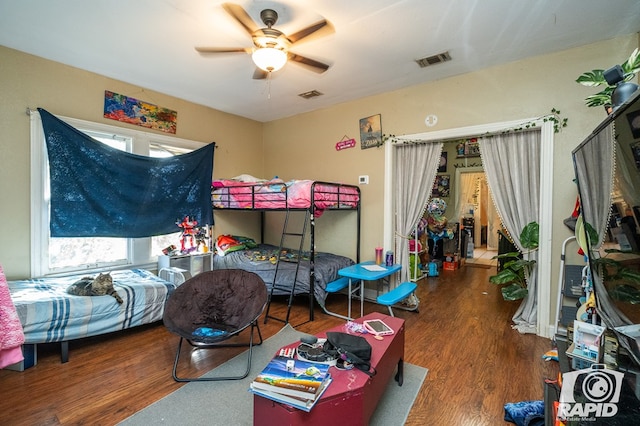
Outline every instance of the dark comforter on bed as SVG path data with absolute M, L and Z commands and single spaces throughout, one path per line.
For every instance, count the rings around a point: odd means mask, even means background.
M 275 270 L 274 258 L 278 251 L 278 246 L 260 244 L 257 248 L 249 249 L 228 253 L 222 256 L 216 254 L 213 259 L 213 269 L 240 269 L 250 271 L 259 275 L 267 286 L 267 290 L 271 291 Z M 326 293 L 325 289 L 327 284 L 337 279 L 339 270 L 355 263 L 352 259 L 343 256 L 322 252 L 316 252 L 314 265 L 315 277 L 314 295 L 319 304 L 323 307 L 325 306 Z M 278 270 L 276 286 L 273 295 L 288 295 L 295 276 L 296 262 L 281 261 Z M 310 294 L 310 262 L 308 258 L 303 256 L 298 273 L 295 290 L 295 295 Z M 289 290 L 282 290 L 283 287 Z

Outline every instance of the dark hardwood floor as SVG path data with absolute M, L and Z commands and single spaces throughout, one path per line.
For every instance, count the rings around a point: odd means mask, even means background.
M 559 370 L 555 362 L 546 362 L 540 357 L 551 348 L 550 340 L 532 335 L 523 335 L 512 329 L 510 319 L 520 303 L 503 301 L 498 288 L 487 281 L 494 270 L 468 266 L 456 271 L 442 271 L 440 276 L 421 280 L 418 289 L 420 313 L 396 310 L 396 315 L 406 320 L 405 361 L 428 368 L 428 375 L 407 420 L 407 425 L 504 425 L 504 403 L 543 399 L 543 378 L 554 378 Z M 112 425 L 181 387 L 170 376 L 178 339 L 159 323 L 100 337 L 71 342 L 69 363 L 60 364 L 59 345 L 39 345 L 38 365 L 23 372 L 0 370 L 0 425 Z M 294 308 L 290 323 L 303 332 L 313 333 L 341 324 L 342 320 L 327 315 L 317 307 L 315 321 L 300 325 L 308 318 L 305 301 L 301 300 Z M 186 356 L 183 368 L 192 373 L 203 373 L 229 359 L 244 349 L 200 351 L 188 367 Z M 329 310 L 346 313 L 346 296 L 332 294 L 327 301 Z M 265 339 L 277 332 L 284 324 L 271 319 L 265 325 L 261 319 L 260 326 Z M 365 313 L 377 311 L 386 313 L 386 307 L 365 303 Z M 272 313 L 281 317 L 284 304 L 272 305 Z M 225 386 L 223 381 L 208 386 Z

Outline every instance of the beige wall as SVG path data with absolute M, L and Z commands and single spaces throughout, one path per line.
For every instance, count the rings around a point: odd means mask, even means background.
M 263 124 L 210 109 L 138 87 L 0 47 L 0 94 L 0 198 L 0 262 L 10 278 L 28 276 L 29 269 L 29 121 L 25 113 L 26 107 L 43 107 L 53 113 L 92 121 L 116 123 L 102 118 L 103 93 L 106 89 L 178 110 L 178 137 L 204 141 L 216 140 L 221 146 L 216 152 L 214 176 L 228 177 L 243 173 L 264 177 L 299 178 L 337 181 L 356 185 L 359 175 L 369 175 L 371 184 L 363 186 L 362 251 L 364 260 L 373 257 L 373 248 L 383 241 L 383 206 L 384 148 L 335 150 L 335 144 L 346 135 L 359 141 L 358 119 L 381 113 L 383 133 L 396 135 L 411 134 L 543 116 L 556 107 L 569 121 L 569 126 L 556 135 L 554 153 L 553 236 L 553 263 L 552 294 L 555 299 L 561 243 L 570 233 L 561 222 L 572 212 L 577 192 L 573 180 L 571 152 L 605 116 L 601 108 L 586 108 L 582 99 L 596 90 L 577 85 L 574 80 L 583 72 L 622 62 L 639 43 L 637 34 L 552 54 L 532 58 L 484 70 L 366 98 L 325 109 Z M 341 252 L 353 225 L 348 215 L 335 219 L 318 220 L 319 227 L 338 228 L 339 239 L 322 237 L 318 243 L 320 248 Z M 218 213 L 216 233 L 237 232 L 248 222 L 240 213 L 223 217 Z M 436 114 L 439 120 L 435 127 L 427 128 L 423 121 L 428 114 Z M 244 234 L 255 237 L 256 227 Z
M 104 91 L 109 90 L 178 111 L 177 137 L 206 143 L 215 141 L 220 145 L 215 153 L 214 176 L 234 176 L 243 173 L 260 175 L 263 169 L 262 148 L 262 123 L 246 119 L 98 75 L 26 54 L 0 46 L 0 190 L 0 263 L 9 279 L 28 277 L 30 272 L 30 177 L 29 119 L 25 109 L 41 107 L 56 115 L 64 116 L 142 130 L 146 129 L 103 118 Z M 233 230 L 236 225 L 232 220 L 228 228 Z M 220 226 L 227 227 L 223 218 Z M 246 155 L 252 152 L 257 155 Z
M 561 222 L 572 213 L 577 195 L 570 152 L 605 118 L 604 108 L 586 108 L 583 98 L 598 91 L 575 83 L 575 79 L 583 72 L 598 68 L 607 68 L 625 60 L 639 43 L 638 34 L 551 54 L 532 58 L 484 70 L 412 87 L 265 124 L 265 175 L 276 174 L 285 177 L 304 176 L 316 179 L 331 179 L 356 184 L 358 175 L 370 175 L 370 184 L 363 187 L 363 259 L 372 259 L 375 245 L 382 241 L 384 158 L 384 148 L 362 150 L 358 147 L 337 152 L 334 146 L 345 134 L 358 140 L 358 119 L 381 113 L 383 133 L 396 135 L 411 134 L 544 116 L 554 108 L 561 110 L 561 116 L 569 119 L 568 126 L 556 135 L 554 147 L 552 273 L 551 282 L 541 285 L 551 285 L 552 307 L 556 304 L 557 281 L 562 243 L 571 233 Z M 428 129 L 423 121 L 428 114 L 437 114 L 438 124 Z M 555 318 L 555 308 L 550 308 L 551 314 Z

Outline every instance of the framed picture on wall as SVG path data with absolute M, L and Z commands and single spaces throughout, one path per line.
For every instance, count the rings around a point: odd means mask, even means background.
M 449 197 L 450 193 L 450 175 L 436 175 L 436 176 L 432 190 L 432 197 Z
M 372 116 L 360 119 L 359 123 L 361 144 L 361 149 L 365 149 L 373 147 L 382 146 L 381 114 L 377 114 Z
M 447 152 L 442 152 L 441 155 L 440 161 L 437 172 L 439 173 L 443 173 L 447 171 Z

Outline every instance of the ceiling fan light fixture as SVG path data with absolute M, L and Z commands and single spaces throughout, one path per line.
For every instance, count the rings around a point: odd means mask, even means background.
M 282 68 L 287 63 L 287 54 L 283 50 L 271 47 L 263 47 L 255 50 L 252 55 L 252 59 L 256 65 L 256 66 L 265 71 L 270 72 L 275 72 Z

